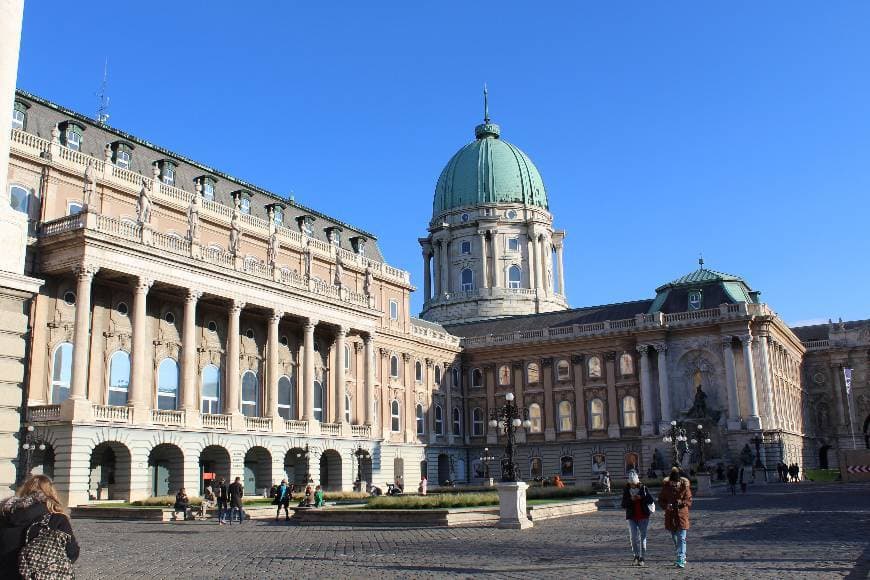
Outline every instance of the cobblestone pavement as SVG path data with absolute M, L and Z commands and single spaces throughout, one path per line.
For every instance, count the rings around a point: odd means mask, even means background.
M 870 578 L 870 484 L 812 484 L 754 486 L 746 496 L 721 494 L 695 500 L 688 542 L 688 567 L 681 571 L 672 566 L 672 543 L 663 528 L 662 511 L 656 511 L 651 522 L 647 569 L 631 568 L 627 528 L 622 510 L 545 521 L 526 531 L 479 528 L 428 529 L 402 528 L 301 527 L 261 520 L 227 527 L 208 522 L 153 523 L 75 520 L 73 524 L 83 550 L 76 570 L 79 578 L 356 578 L 363 577 L 398 578 L 482 577 L 501 578 L 642 578 L 665 577 L 708 578 Z

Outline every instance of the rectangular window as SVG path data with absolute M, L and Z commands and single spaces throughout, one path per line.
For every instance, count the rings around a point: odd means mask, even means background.
M 520 247 L 519 242 L 519 238 L 515 237 L 511 238 L 508 238 L 507 243 L 508 247 L 508 251 L 513 252 L 519 252 Z
M 70 149 L 77 151 L 79 151 L 81 147 L 81 142 L 82 136 L 78 132 L 71 130 L 67 130 L 66 137 L 66 146 Z
M 466 255 L 472 254 L 471 253 L 471 245 L 470 241 L 465 241 L 461 242 L 461 254 Z
M 173 166 L 168 163 L 164 163 L 162 169 L 162 180 L 164 184 L 175 186 L 175 170 Z
M 206 179 L 203 183 L 203 197 L 208 200 L 213 201 L 215 196 L 215 189 L 214 185 L 210 180 Z
M 129 152 L 120 150 L 116 152 L 115 158 L 115 162 L 116 166 L 126 169 L 129 169 L 131 161 L 131 156 Z
M 279 208 L 275 208 L 274 213 L 274 221 L 276 225 L 283 225 L 284 219 L 284 217 L 283 210 Z
M 250 214 L 251 210 L 251 202 L 249 198 L 242 196 L 240 203 L 240 209 L 241 213 L 246 214 Z
M 78 201 L 69 201 L 68 204 L 68 211 L 67 215 L 71 216 L 81 213 L 82 209 L 82 203 Z
M 12 117 L 12 129 L 24 130 L 26 117 L 26 114 L 22 111 L 18 109 L 14 109 Z
M 390 320 L 398 320 L 399 315 L 398 312 L 398 302 L 395 300 L 390 300 Z

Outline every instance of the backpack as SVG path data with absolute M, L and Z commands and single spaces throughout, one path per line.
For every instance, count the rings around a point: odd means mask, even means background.
M 43 580 L 72 580 L 74 577 L 71 563 L 66 552 L 66 546 L 71 537 L 68 533 L 49 527 L 51 514 L 47 514 L 29 526 L 25 535 L 25 544 L 18 555 L 18 572 L 24 579 Z M 38 527 L 35 536 L 31 537 L 31 532 L 34 527 Z

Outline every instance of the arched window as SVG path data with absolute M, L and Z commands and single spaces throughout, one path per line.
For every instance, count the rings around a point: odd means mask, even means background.
M 349 371 L 351 367 L 351 362 L 350 347 L 346 344 L 344 347 L 344 367 L 345 371 Z
M 416 419 L 416 431 L 417 435 L 424 435 L 425 431 L 424 412 L 422 404 L 417 404 L 415 409 Z
M 423 379 L 423 369 L 421 361 L 415 361 L 415 380 L 417 383 L 421 383 Z
M 595 398 L 590 401 L 589 424 L 591 430 L 602 430 L 605 428 L 604 417 L 604 404 L 602 400 L 598 398 Z
M 601 365 L 600 358 L 596 356 L 590 356 L 587 361 L 587 373 L 590 378 L 601 378 Z
M 293 382 L 291 378 L 285 375 L 278 380 L 278 412 L 280 416 L 286 420 L 294 419 L 296 417 L 295 408 L 295 390 Z
M 19 185 L 12 185 L 10 188 L 10 204 L 11 208 L 24 214 L 28 214 L 30 199 L 31 196 L 29 190 Z
M 252 371 L 246 371 L 242 377 L 242 389 L 241 398 L 242 414 L 251 417 L 257 417 L 259 412 L 259 387 L 257 374 Z
M 471 374 L 471 386 L 477 388 L 482 387 L 483 383 L 483 374 L 481 370 L 477 368 L 473 368 Z
M 436 404 L 434 408 L 434 412 L 435 434 L 439 436 L 444 434 L 443 414 L 443 410 L 440 405 Z
M 519 266 L 513 264 L 508 270 L 508 287 L 512 289 L 517 289 L 521 288 L 522 280 L 522 272 Z
M 560 381 L 566 381 L 570 379 L 570 366 L 568 361 L 564 359 L 560 359 L 557 364 L 557 379 Z
M 391 418 L 391 432 L 400 432 L 400 406 L 398 400 L 394 399 L 390 402 Z
M 390 358 L 390 376 L 394 378 L 399 378 L 399 360 L 397 355 L 393 354 Z
M 454 407 L 452 414 L 453 424 L 453 435 L 462 435 L 462 418 L 460 409 L 458 407 Z
M 349 395 L 345 393 L 344 401 L 345 399 L 345 422 L 351 423 L 351 400 Z
M 527 383 L 531 385 L 539 383 L 539 367 L 537 363 L 529 363 L 527 366 Z
M 558 427 L 560 432 L 569 432 L 573 430 L 572 411 L 572 404 L 568 401 L 561 401 L 558 406 Z
M 623 353 L 620 357 L 620 372 L 622 376 L 630 376 L 634 374 L 634 364 L 632 356 L 628 353 Z
M 440 386 L 441 382 L 441 366 L 439 365 L 435 365 L 434 376 L 436 386 Z
M 472 436 L 482 436 L 484 433 L 484 426 L 483 413 L 480 408 L 474 408 L 472 412 Z
M 316 379 L 314 382 L 314 419 L 321 422 L 323 421 L 324 395 L 322 383 Z
M 72 343 L 66 342 L 60 344 L 55 348 L 53 358 L 51 403 L 57 405 L 68 399 L 71 380 L 71 371 L 73 348 Z
M 635 397 L 630 395 L 624 397 L 622 400 L 623 427 L 628 428 L 636 428 L 638 425 L 638 420 L 637 405 Z
M 542 461 L 540 457 L 532 457 L 530 460 L 530 475 L 533 480 L 537 479 L 538 480 L 543 477 L 543 468 Z
M 461 271 L 461 291 L 469 291 L 473 290 L 474 283 L 473 282 L 473 272 L 470 268 L 466 268 Z
M 511 384 L 511 371 L 509 365 L 501 365 L 498 370 L 498 375 L 499 385 L 504 386 Z
M 452 371 L 453 381 L 453 386 L 457 388 L 461 387 L 460 382 L 460 372 L 458 368 L 454 366 Z
M 217 366 L 211 365 L 207 365 L 202 369 L 201 400 L 201 405 L 202 413 L 207 414 L 219 414 L 221 411 L 220 398 L 220 372 Z
M 173 359 L 165 357 L 158 367 L 158 382 L 157 387 L 158 409 L 165 410 L 177 410 L 177 398 L 179 383 L 179 364 Z
M 542 433 L 542 425 L 541 406 L 537 403 L 532 403 L 529 407 L 529 418 L 531 423 L 530 432 L 533 433 Z
M 109 364 L 109 384 L 108 405 L 117 406 L 123 406 L 127 404 L 127 399 L 130 376 L 130 358 L 129 353 L 122 351 L 117 351 L 111 356 Z

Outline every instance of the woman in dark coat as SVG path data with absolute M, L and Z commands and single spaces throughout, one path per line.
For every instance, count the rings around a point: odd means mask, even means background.
M 69 536 L 65 547 L 67 559 L 73 564 L 79 556 L 79 547 L 72 530 L 69 519 L 64 513 L 51 479 L 43 475 L 33 475 L 25 482 L 15 496 L 0 501 L 0 572 L 3 578 L 21 578 L 18 572 L 18 556 L 25 543 L 25 537 L 29 527 L 31 542 L 42 527 L 39 522 L 48 516 L 48 527 L 63 532 Z
M 634 471 L 630 471 L 628 475 L 628 482 L 623 489 L 622 506 L 626 511 L 626 519 L 629 525 L 631 543 L 634 556 L 633 565 L 640 566 L 645 566 L 645 555 L 647 539 L 647 532 L 650 515 L 650 506 L 654 504 L 654 499 L 646 486 L 641 483 L 638 474 Z

